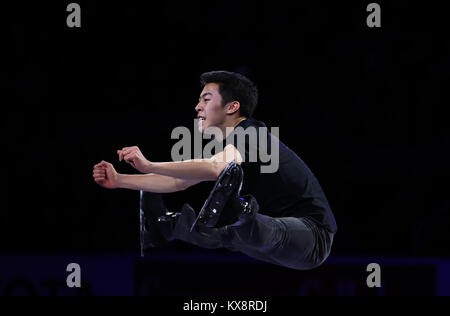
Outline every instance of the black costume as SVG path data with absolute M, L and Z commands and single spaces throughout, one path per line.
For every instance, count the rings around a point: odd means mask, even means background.
M 183 207 L 181 214 L 168 213 L 156 220 L 167 224 L 162 230 L 164 238 L 158 237 L 152 229 L 145 229 L 144 224 L 151 218 L 166 212 L 161 195 L 143 192 L 142 208 L 143 220 L 143 240 L 145 248 L 145 236 L 151 234 L 151 240 L 166 239 L 166 240 L 177 239 L 205 248 L 226 248 L 232 251 L 239 251 L 251 257 L 271 263 L 302 270 L 315 268 L 324 262 L 329 255 L 337 227 L 334 217 L 326 197 L 319 183 L 313 173 L 299 157 L 270 133 L 262 135 L 268 138 L 266 152 L 272 154 L 272 139 L 279 148 L 279 169 L 274 173 L 261 173 L 262 161 L 250 162 L 250 151 L 257 150 L 245 137 L 245 144 L 238 144 L 241 140 L 233 131 L 224 142 L 224 146 L 231 143 L 239 149 L 244 161 L 241 165 L 244 177 L 241 190 L 236 197 L 232 197 L 224 207 L 223 216 L 227 216 L 229 222 L 221 220 L 222 224 L 211 227 L 196 225 L 195 229 L 191 230 L 197 215 L 188 204 Z M 259 127 L 266 127 L 263 123 L 251 118 L 242 122 L 237 126 L 244 129 L 255 128 L 259 138 L 260 134 Z M 238 220 L 243 217 L 246 212 L 245 220 Z M 256 146 L 260 146 L 259 141 Z

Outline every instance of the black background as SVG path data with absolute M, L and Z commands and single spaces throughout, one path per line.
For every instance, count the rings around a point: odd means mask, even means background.
M 335 240 L 333 255 L 449 256 L 449 143 L 448 117 L 444 109 L 448 104 L 449 49 L 448 22 L 443 2 L 414 4 L 403 1 L 382 1 L 382 29 L 369 29 L 366 24 L 368 0 L 357 3 L 312 1 L 270 2 L 248 1 L 161 3 L 80 1 L 82 12 L 82 29 L 69 29 L 66 25 L 66 2 L 52 4 L 42 1 L 1 5 L 3 59 L 0 80 L 2 91 L 3 201 L 0 214 L 0 252 L 59 252 L 72 251 L 99 252 L 104 251 L 139 252 L 138 193 L 120 190 L 108 191 L 97 186 L 92 179 L 92 166 L 102 160 L 113 162 L 119 172 L 133 173 L 132 169 L 117 160 L 116 149 L 137 144 L 150 160 L 170 161 L 172 128 L 183 125 L 193 128 L 194 109 L 200 91 L 199 76 L 202 72 L 222 69 L 241 72 L 256 82 L 260 91 L 260 102 L 254 116 L 269 126 L 280 127 L 280 139 L 302 157 L 317 176 L 332 206 L 340 229 Z M 212 185 L 202 184 L 185 192 L 166 195 L 170 208 L 177 210 L 185 201 L 199 207 Z

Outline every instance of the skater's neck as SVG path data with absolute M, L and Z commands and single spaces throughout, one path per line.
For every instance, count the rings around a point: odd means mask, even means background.
M 245 117 L 232 117 L 229 119 L 225 120 L 224 124 L 220 127 L 221 131 L 222 131 L 222 135 L 216 135 L 216 140 L 221 141 L 222 141 L 228 137 L 234 130 L 239 124 L 248 119 Z

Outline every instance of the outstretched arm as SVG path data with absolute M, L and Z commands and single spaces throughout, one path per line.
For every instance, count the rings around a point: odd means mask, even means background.
M 117 173 L 112 164 L 103 161 L 95 166 L 93 175 L 96 182 L 103 187 L 112 189 L 121 188 L 158 193 L 171 193 L 185 190 L 194 185 L 204 181 L 215 181 L 230 162 L 235 161 L 240 165 L 242 162 L 242 157 L 236 148 L 232 145 L 228 145 L 223 152 L 217 154 L 209 159 L 194 160 L 178 162 L 153 163 L 145 159 L 138 147 L 130 147 L 118 151 L 120 161 L 124 160 L 138 170 L 144 173 L 149 173 L 144 175 L 125 175 Z
M 201 181 L 188 180 L 177 178 L 154 174 L 142 175 L 126 175 L 117 173 L 112 164 L 103 161 L 95 166 L 93 174 L 96 183 L 106 188 L 112 189 L 121 188 L 135 190 L 142 190 L 147 192 L 160 193 L 171 193 L 185 190 L 190 187 L 200 182 Z
M 183 191 L 196 184 L 201 181 L 188 180 L 154 174 L 149 174 L 147 175 L 120 175 L 118 185 L 119 188 L 142 191 L 157 193 L 172 193 L 176 192 Z
M 201 182 L 204 181 L 215 181 L 221 173 L 227 166 L 230 162 L 235 161 L 239 164 L 241 164 L 243 160 L 238 150 L 232 145 L 228 145 L 223 152 L 217 154 L 209 159 L 201 159 L 178 162 L 169 162 L 157 163 L 151 162 L 144 158 L 138 147 L 129 147 L 118 151 L 120 161 L 123 159 L 128 163 L 143 173 L 152 173 L 172 177 Z

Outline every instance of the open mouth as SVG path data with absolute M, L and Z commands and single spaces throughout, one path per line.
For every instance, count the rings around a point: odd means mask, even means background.
M 204 117 L 200 117 L 200 115 L 197 119 L 201 122 L 205 121 L 207 119 Z

